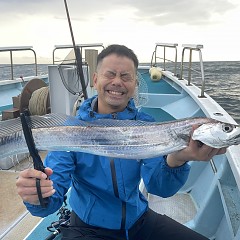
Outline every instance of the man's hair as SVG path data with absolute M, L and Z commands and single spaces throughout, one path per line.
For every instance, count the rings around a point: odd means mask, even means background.
M 135 68 L 137 69 L 138 67 L 139 62 L 137 57 L 134 52 L 130 49 L 123 45 L 113 44 L 114 45 L 110 45 L 106 48 L 101 51 L 97 58 L 97 65 L 107 56 L 111 54 L 115 54 L 119 56 L 124 56 L 132 60 L 134 63 Z

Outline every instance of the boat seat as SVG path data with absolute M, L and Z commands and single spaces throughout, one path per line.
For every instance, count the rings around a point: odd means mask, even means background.
M 10 108 L 12 109 L 3 110 L 2 113 L 2 120 L 6 120 L 16 118 L 20 116 L 20 112 L 18 108 Z
M 185 97 L 180 99 L 164 106 L 161 108 L 170 114 L 176 119 L 179 119 L 188 117 L 192 117 L 196 115 L 196 113 L 198 113 L 200 109 L 198 105 L 193 101 L 192 100 L 191 96 L 187 96 Z M 179 111 L 179 109 L 183 109 L 185 111 Z

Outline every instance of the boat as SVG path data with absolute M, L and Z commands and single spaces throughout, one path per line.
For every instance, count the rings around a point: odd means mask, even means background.
M 188 180 L 178 193 L 169 198 L 161 198 L 147 193 L 143 183 L 140 184 L 140 189 L 148 199 L 150 208 L 156 211 L 167 215 L 194 230 L 213 240 L 240 240 L 240 167 L 239 163 L 240 145 L 228 147 L 226 154 L 215 156 L 208 162 L 190 162 L 191 170 Z M 185 44 L 179 47 L 177 43 L 156 43 L 153 49 L 152 57 L 149 64 L 140 64 L 138 69 L 139 83 L 135 100 L 137 105 L 141 111 L 151 114 L 158 122 L 162 122 L 185 118 L 200 117 L 207 117 L 230 123 L 237 124 L 235 120 L 213 99 L 205 92 L 204 64 L 202 58 L 203 45 Z M 36 80 L 30 94 L 36 91 L 34 87 L 38 90 L 42 80 L 49 88 L 50 106 L 51 112 L 65 113 L 73 116 L 83 99 L 81 89 L 74 89 L 77 79 L 73 77 L 77 67 L 68 63 L 59 64 L 55 59 L 55 52 L 64 49 L 73 49 L 73 45 L 59 45 L 54 47 L 53 54 L 53 64 L 48 66 L 48 76 L 34 76 L 30 78 L 0 81 L 0 89 L 1 95 L 6 92 L 6 101 L 1 101 L 1 108 L 12 107 L 11 98 L 21 93 L 24 100 L 25 93 L 23 84 L 31 84 L 31 78 Z M 33 217 L 25 210 L 8 226 L 0 234 L 0 239 L 24 239 L 28 240 L 43 239 L 60 239 L 62 234 L 58 232 L 59 212 L 42 219 Z M 91 82 L 91 78 L 96 66 L 96 57 L 104 44 L 80 44 L 76 46 L 84 53 L 83 70 L 85 78 L 88 79 L 87 92 L 89 97 L 96 93 Z M 199 57 L 200 78 L 194 79 L 192 65 L 192 57 L 195 52 Z M 0 174 L 5 175 L 2 179 L 10 178 L 7 173 L 15 174 L 11 169 L 2 170 Z M 180 69 L 178 69 L 178 60 L 179 50 L 181 54 Z M 174 56 L 172 60 L 167 59 L 168 54 Z M 12 199 L 20 204 L 20 199 Z M 67 210 L 63 205 L 62 213 Z M 188 61 L 184 60 L 188 53 Z M 171 62 L 171 70 L 167 62 Z M 16 183 L 13 175 L 12 182 Z M 48 231 L 49 225 L 52 232 Z M 199 86 L 193 82 L 197 81 Z

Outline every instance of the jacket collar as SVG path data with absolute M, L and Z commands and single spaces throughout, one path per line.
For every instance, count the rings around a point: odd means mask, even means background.
M 131 119 L 135 119 L 138 111 L 136 107 L 135 106 L 133 99 L 131 99 L 128 103 L 127 107 L 121 112 L 114 113 L 110 114 L 99 114 L 97 111 L 97 105 L 98 97 L 96 96 L 93 97 L 88 99 L 84 101 L 80 108 L 78 112 L 77 118 L 82 119 L 80 120 L 91 121 L 96 119 L 107 118 L 115 118 L 121 120 Z

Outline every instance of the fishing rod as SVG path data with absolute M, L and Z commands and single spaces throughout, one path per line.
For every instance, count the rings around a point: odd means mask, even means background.
M 42 161 L 37 149 L 35 145 L 30 125 L 30 117 L 29 119 L 30 114 L 28 110 L 24 110 L 20 115 L 21 122 L 24 135 L 27 145 L 31 158 L 32 156 L 34 167 L 34 169 L 44 172 L 45 172 L 45 168 Z M 43 208 L 46 208 L 48 204 L 48 198 L 43 198 L 41 190 L 40 179 L 38 178 L 36 178 L 36 185 L 37 193 L 40 204 Z
M 88 98 L 86 88 L 82 66 L 82 56 L 79 47 L 76 46 L 73 33 L 70 17 L 68 8 L 67 4 L 67 0 L 64 0 L 65 7 L 68 21 L 69 25 L 70 32 L 72 40 L 74 51 L 76 59 L 76 62 L 77 72 L 80 79 L 80 81 L 82 88 L 82 94 L 83 92 L 84 99 L 86 99 Z

